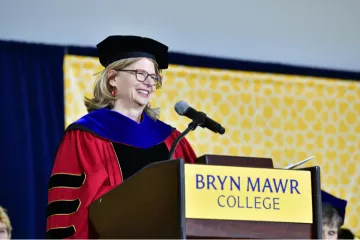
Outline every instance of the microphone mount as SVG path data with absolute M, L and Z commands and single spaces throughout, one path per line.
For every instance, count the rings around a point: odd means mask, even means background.
M 202 112 L 200 112 L 200 113 L 193 121 L 189 123 L 188 127 L 177 137 L 171 147 L 169 155 L 169 157 L 170 161 L 173 157 L 176 148 L 181 139 L 185 137 L 190 131 L 194 131 L 198 126 L 202 126 L 206 121 L 206 114 Z

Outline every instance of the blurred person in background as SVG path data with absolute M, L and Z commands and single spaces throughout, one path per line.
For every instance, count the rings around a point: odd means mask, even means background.
M 336 197 L 328 193 L 329 192 L 322 191 L 322 225 L 323 239 L 338 239 L 339 237 L 340 229 L 344 222 L 346 210 L 347 201 Z
M 322 223 L 323 239 L 338 239 L 339 232 L 342 225 L 343 220 L 340 216 L 337 211 L 332 205 L 327 203 L 323 203 L 322 206 Z
M 0 239 L 11 239 L 11 235 L 12 229 L 11 223 L 8 215 L 5 209 L 0 206 Z
M 152 39 L 133 36 L 110 36 L 97 45 L 100 62 L 105 69 L 99 73 L 95 83 L 93 97 L 84 99 L 89 113 L 68 126 L 57 153 L 49 183 L 47 217 L 47 238 L 80 238 L 85 239 L 98 237 L 88 218 L 88 208 L 90 204 L 117 186 L 147 165 L 155 162 L 169 159 L 169 151 L 175 139 L 179 136 L 180 132 L 171 126 L 159 120 L 159 110 L 150 106 L 150 101 L 156 89 L 160 88 L 163 83 L 160 71 L 168 68 L 168 47 L 163 44 Z M 188 163 L 193 163 L 197 157 L 186 138 L 182 138 L 175 152 L 174 158 L 182 158 Z

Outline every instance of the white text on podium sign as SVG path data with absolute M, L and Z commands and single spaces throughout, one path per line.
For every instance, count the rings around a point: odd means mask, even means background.
M 312 212 L 312 204 L 311 175 L 310 171 L 292 170 L 268 169 L 237 167 L 185 164 L 185 212 L 186 218 L 202 219 L 237 220 L 282 222 L 303 223 L 312 223 L 313 219 Z

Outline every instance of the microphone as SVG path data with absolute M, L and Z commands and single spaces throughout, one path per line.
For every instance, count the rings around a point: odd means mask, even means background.
M 201 112 L 198 111 L 191 107 L 187 102 L 183 101 L 180 101 L 176 103 L 175 107 L 175 111 L 180 115 L 185 116 L 191 119 L 200 126 L 204 128 L 206 128 L 216 133 L 223 134 L 225 133 L 225 128 L 223 128 L 220 124 L 208 117 L 207 117 L 205 113 Z
M 191 131 L 195 130 L 198 126 L 200 126 L 204 128 L 207 128 L 216 133 L 224 134 L 225 133 L 225 129 L 218 123 L 211 119 L 207 117 L 205 113 L 196 111 L 196 110 L 189 106 L 186 102 L 182 101 L 179 102 L 175 104 L 175 110 L 179 115 L 186 116 L 193 120 L 189 124 L 185 131 L 180 134 L 174 141 L 171 147 L 169 154 L 169 159 L 171 160 L 175 152 L 176 147 L 182 138 L 186 135 Z

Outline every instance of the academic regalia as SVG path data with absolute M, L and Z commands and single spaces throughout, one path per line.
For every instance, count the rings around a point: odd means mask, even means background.
M 346 228 L 341 228 L 343 229 L 340 229 L 338 237 L 338 239 L 358 239 L 356 240 L 360 239 L 356 236 L 354 234 L 351 230 Z
M 68 127 L 58 150 L 49 184 L 47 220 L 47 234 L 49 238 L 65 238 L 72 237 L 85 239 L 89 237 L 88 211 L 87 207 L 95 200 L 114 188 L 135 173 L 147 165 L 156 161 L 167 160 L 172 143 L 181 132 L 158 120 L 154 121 L 143 113 L 143 121 L 139 124 L 117 112 L 106 109 L 101 109 L 89 113 Z M 196 156 L 188 141 L 184 138 L 180 141 L 173 158 L 184 158 L 187 163 L 193 163 Z
M 84 239 L 97 237 L 95 232 L 88 220 L 88 206 L 97 199 L 117 186 L 147 165 L 157 161 L 168 160 L 170 148 L 174 141 L 180 134 L 178 130 L 159 120 L 153 120 L 144 111 L 140 124 L 119 113 L 106 108 L 92 111 L 67 127 L 61 143 L 58 148 L 51 176 L 49 182 L 47 216 L 47 238 L 80 238 Z M 100 63 L 105 67 L 114 61 L 131 57 L 145 57 L 155 59 L 160 69 L 168 68 L 167 46 L 151 39 L 132 36 L 110 36 L 97 45 Z M 173 158 L 183 158 L 188 163 L 193 163 L 196 158 L 195 153 L 185 137 L 179 143 L 174 154 Z

